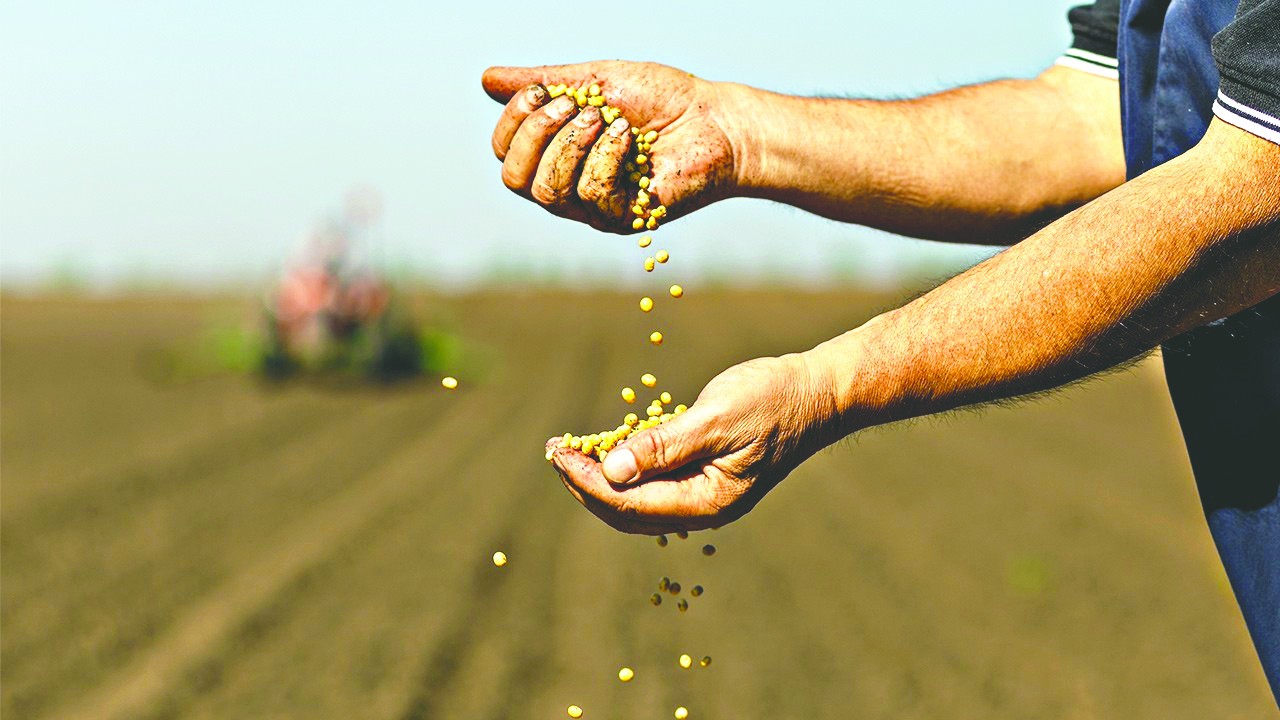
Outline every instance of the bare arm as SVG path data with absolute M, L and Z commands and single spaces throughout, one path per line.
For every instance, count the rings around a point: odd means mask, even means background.
M 1124 182 L 1117 82 L 1056 66 L 1035 79 L 997 81 L 904 101 L 826 100 L 793 97 L 729 87 L 723 91 L 749 110 L 741 114 L 755 118 L 749 132 L 741 132 L 734 142 L 740 193 L 782 201 L 831 218 L 929 239 L 1007 244 L 1021 239 L 1048 222 Z
M 670 422 L 636 434 L 609 455 L 603 467 L 569 450 L 557 450 L 554 458 L 566 482 L 585 505 L 618 528 L 638 532 L 717 526 L 742 515 L 803 460 L 840 437 L 868 426 L 1053 387 L 1115 364 L 1181 332 L 1257 304 L 1280 290 L 1280 147 L 1215 120 L 1199 146 L 1079 209 L 1012 248 L 962 274 L 919 299 L 804 353 L 743 363 L 713 379 L 690 409 Z
M 648 63 L 602 62 L 535 68 L 489 68 L 482 79 L 487 93 L 507 104 L 493 132 L 494 152 L 503 163 L 502 180 L 510 189 L 558 214 L 613 232 L 630 232 L 631 188 L 622 169 L 630 136 L 610 137 L 598 115 L 588 108 L 580 116 L 565 99 L 551 100 L 542 85 L 598 83 L 610 105 L 620 108 L 627 122 L 661 133 L 651 151 L 656 202 L 666 205 L 673 220 L 725 197 L 767 197 L 836 219 L 932 239 L 1007 244 L 1021 239 L 1048 221 L 1120 184 L 1124 178 L 1116 82 L 1056 66 L 1035 79 L 991 82 L 911 100 L 882 102 L 785 96 L 735 84 L 708 81 L 669 67 Z
M 884 412 L 890 418 L 927 414 L 953 407 L 1040 390 L 1104 369 L 1185 331 L 1259 303 L 1280 289 L 1280 147 L 1216 120 L 1201 143 L 1187 154 L 1155 169 L 1069 215 L 1024 242 L 975 267 L 914 302 L 814 349 L 812 356 L 833 378 L 842 427 L 866 426 L 866 413 Z

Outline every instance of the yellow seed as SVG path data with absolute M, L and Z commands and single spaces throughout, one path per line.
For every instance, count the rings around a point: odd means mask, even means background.
M 609 453 L 608 449 L 601 449 L 598 453 L 598 460 L 603 463 L 607 457 L 608 453 Z
M 651 388 L 655 387 L 657 382 L 656 377 L 650 373 L 646 373 L 641 376 L 641 383 L 645 386 Z
M 617 112 L 613 107 L 606 106 L 601 109 L 602 119 L 605 125 L 611 125 L 618 117 Z
M 574 97 L 575 101 L 579 107 L 585 106 L 587 103 L 587 94 L 585 88 L 578 88 Z
M 673 410 L 674 414 L 680 414 L 684 412 L 688 409 L 686 405 L 682 404 L 677 404 Z
M 576 436 L 571 439 L 570 448 L 577 450 L 581 449 L 583 445 L 583 441 L 581 437 Z
M 604 104 L 604 98 L 600 96 L 595 96 L 587 99 L 587 104 L 594 107 L 602 107 Z
M 702 547 L 702 554 L 706 556 L 711 556 L 715 554 L 716 548 L 712 545 L 709 544 Z
M 654 345 L 661 345 L 663 340 L 663 336 L 661 332 L 655 331 L 650 335 L 650 342 Z
M 664 217 L 667 213 L 667 209 L 664 205 L 660 205 L 652 210 L 654 216 L 660 218 Z
M 644 235 L 639 238 L 638 243 L 639 247 L 646 248 L 650 245 L 652 241 L 652 237 L 648 235 Z
M 704 656 L 699 662 L 702 667 L 707 667 L 711 664 L 712 660 L 710 656 Z
M 495 566 L 502 567 L 507 564 L 508 559 L 504 552 L 498 551 L 493 554 L 492 559 Z
M 644 268 L 646 272 L 652 272 L 655 267 L 655 259 L 652 257 L 647 257 L 644 262 Z M 632 226 L 635 227 L 635 223 L 639 223 L 642 222 L 638 217 Z
M 674 416 L 672 413 L 665 413 L 659 417 L 659 422 L 664 423 L 670 421 Z
M 638 172 L 631 172 L 629 176 L 630 182 L 638 184 L 644 177 Z
M 666 263 L 669 259 L 670 256 L 668 252 L 664 250 L 660 250 L 656 252 L 654 257 L 657 263 Z
M 679 298 L 683 296 L 684 292 L 682 286 L 678 285 L 672 285 L 669 290 L 670 295 L 674 298 Z
M 660 398 L 659 398 L 662 404 L 666 405 L 672 403 L 672 395 L 668 392 L 665 391 L 661 393 Z
M 555 98 L 565 93 L 565 88 L 566 89 L 564 85 L 552 85 L 547 88 L 548 92 L 550 98 Z
M 658 135 L 657 130 L 650 130 L 644 134 L 644 142 L 649 143 L 653 143 L 657 139 Z
M 654 303 L 651 297 L 646 296 L 642 297 L 639 303 L 640 309 L 644 312 L 649 312 L 653 309 Z
M 650 198 L 649 194 L 643 190 L 638 190 L 637 195 L 636 204 L 642 206 L 646 206 L 649 204 Z
M 629 413 L 625 416 L 624 421 L 625 425 L 629 428 L 637 424 L 638 420 L 638 416 L 634 413 Z
M 677 609 L 681 612 L 686 612 L 688 608 L 688 601 L 682 598 L 678 601 L 677 605 Z
M 666 547 L 668 543 L 668 538 L 664 535 L 659 535 L 656 539 L 657 544 L 661 547 Z
M 588 89 L 588 94 L 591 96 L 600 96 L 601 92 L 599 85 L 593 82 Z
M 637 165 L 644 165 L 648 163 L 648 158 L 645 154 L 641 153 L 636 155 L 635 161 Z
M 640 230 L 644 228 L 645 224 L 645 219 L 636 216 L 632 223 L 632 228 L 635 230 Z
M 674 713 L 674 717 L 678 720 L 686 720 L 689 714 L 687 708 L 680 706 L 675 709 Z
M 575 96 L 577 92 L 577 88 L 572 86 L 566 86 L 564 93 L 570 96 Z
M 696 585 L 690 590 L 690 594 L 695 597 L 699 596 L 703 593 L 703 589 L 701 585 Z
M 641 129 L 633 126 L 631 129 L 633 135 L 638 135 L 641 133 Z
M 653 217 L 649 217 L 645 223 L 644 228 L 650 230 L 656 230 L 658 226 L 657 218 Z
M 458 380 L 451 376 L 445 376 L 441 381 L 441 385 L 446 389 L 451 390 L 457 388 L 458 384 Z
M 583 714 L 583 710 L 579 706 L 573 705 L 569 705 L 567 709 L 567 713 L 570 718 L 581 718 Z M 679 719 L 683 720 L 683 718 Z
M 631 209 L 634 215 L 642 217 L 645 213 L 644 208 L 639 204 L 634 204 Z
M 692 665 L 693 659 L 687 654 L 681 654 L 678 660 L 680 667 L 685 669 L 689 669 Z
M 621 396 L 624 401 L 628 403 L 634 403 L 636 398 L 636 393 L 631 387 L 624 387 L 621 391 Z
M 655 418 L 662 414 L 661 408 L 650 406 L 646 410 L 646 414 L 651 418 Z
M 638 182 L 639 187 L 642 189 L 647 189 L 650 184 L 650 179 L 646 176 L 641 176 Z
M 634 677 L 634 671 L 628 667 L 622 667 L 618 672 L 618 676 L 619 680 L 625 683 L 631 681 Z

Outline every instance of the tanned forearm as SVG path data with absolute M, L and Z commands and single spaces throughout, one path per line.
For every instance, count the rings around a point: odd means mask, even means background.
M 735 85 L 724 85 L 719 90 L 734 117 L 751 118 L 746 126 L 728 121 L 740 194 L 776 200 L 834 219 L 935 240 L 1008 244 L 1124 182 L 1124 165 L 1120 137 L 1118 90 L 1115 81 L 1056 66 L 1033 80 L 998 81 L 901 102 L 803 98 L 774 94 Z
M 820 385 L 831 387 L 831 429 L 836 437 L 874 424 L 1047 389 L 1106 368 L 1141 353 L 1175 335 L 1259 303 L 1280 291 L 1280 147 L 1215 120 L 1204 140 L 1185 155 L 1151 171 L 1079 209 L 1007 251 L 967 271 L 915 301 L 804 354 Z

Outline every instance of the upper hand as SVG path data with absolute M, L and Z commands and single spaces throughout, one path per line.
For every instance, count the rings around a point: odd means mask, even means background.
M 558 215 L 584 222 L 602 230 L 619 233 L 632 232 L 631 204 L 637 190 L 623 167 L 633 139 L 630 126 L 660 132 L 651 149 L 653 205 L 666 204 L 669 220 L 728 196 L 734 184 L 734 155 L 719 86 L 674 68 L 652 63 L 611 61 L 535 68 L 493 67 L 484 72 L 482 81 L 487 94 L 506 105 L 493 131 L 494 154 L 503 161 L 502 178 L 507 187 Z M 559 84 L 577 87 L 598 83 L 607 104 L 623 111 L 607 132 L 599 111 L 592 106 L 581 110 L 565 95 L 551 100 L 545 86 Z
M 834 414 L 831 396 L 803 355 L 757 359 L 728 369 L 709 382 L 691 408 L 668 422 L 637 434 L 611 451 L 603 465 L 577 451 L 558 447 L 558 437 L 546 445 L 566 487 L 583 505 L 611 526 L 626 532 L 653 534 L 718 527 L 742 516 L 804 460 L 835 439 L 828 429 Z

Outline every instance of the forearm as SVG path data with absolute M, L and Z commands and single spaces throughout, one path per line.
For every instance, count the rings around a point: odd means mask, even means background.
M 910 100 L 890 102 L 790 97 L 728 84 L 720 90 L 737 117 L 751 118 L 747 124 L 730 130 L 739 190 L 744 195 L 777 200 L 832 218 L 929 239 L 1007 244 L 1021 239 L 1039 226 L 1123 182 L 1124 171 L 1119 132 L 1118 95 L 1114 81 L 1056 67 L 1034 80 L 999 81 Z
M 866 426 L 1050 388 L 1111 366 L 1187 330 L 1251 306 L 1280 291 L 1280 163 L 1280 148 L 1217 123 L 1198 147 L 1076 211 L 1009 250 L 977 266 L 909 304 L 806 353 L 810 365 L 831 390 L 831 427 L 839 436 Z

